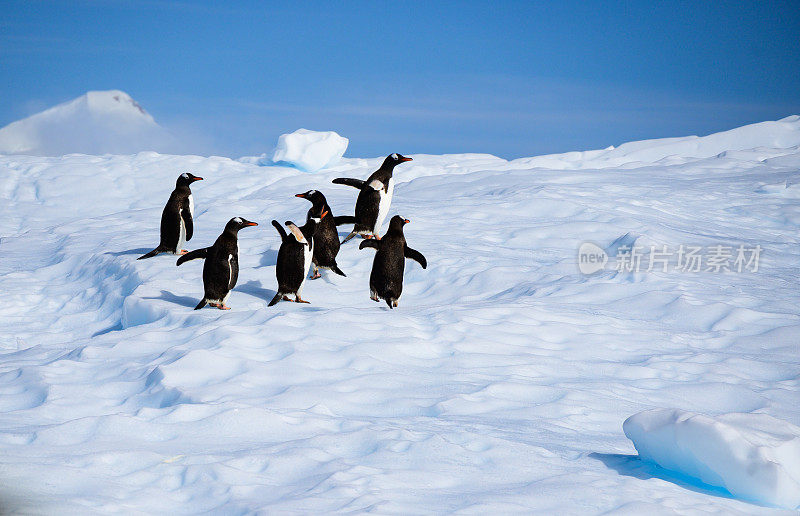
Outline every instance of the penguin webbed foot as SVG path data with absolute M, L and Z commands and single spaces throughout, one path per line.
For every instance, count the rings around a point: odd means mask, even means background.
M 302 299 L 300 296 L 296 295 L 295 298 L 295 302 L 300 303 L 310 304 L 310 302 Z

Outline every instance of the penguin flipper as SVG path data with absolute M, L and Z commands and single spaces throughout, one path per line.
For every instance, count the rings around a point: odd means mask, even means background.
M 281 300 L 282 294 L 278 293 L 276 293 L 276 294 L 273 298 L 268 305 L 268 307 L 276 304 Z
M 346 277 L 346 274 L 340 269 L 339 269 L 338 265 L 334 264 L 330 267 L 330 270 L 339 275 Z
M 186 254 L 181 256 L 176 262 L 176 266 L 179 266 L 184 263 L 191 260 L 198 259 L 205 259 L 207 256 L 209 248 L 202 248 L 190 252 Z
M 366 239 L 361 242 L 358 249 L 362 250 L 369 247 L 376 249 L 379 249 L 379 241 L 371 239 Z
M 160 253 L 166 251 L 160 246 L 158 246 L 158 247 L 151 251 L 137 258 L 137 260 L 147 259 L 155 256 Z
M 404 257 L 417 261 L 421 265 L 423 269 L 427 269 L 427 261 L 425 257 L 418 251 L 407 246 L 404 247 Z
M 353 216 L 335 216 L 334 219 L 334 224 L 337 226 L 347 224 L 355 224 L 357 221 L 355 217 Z
M 287 238 L 287 234 L 283 227 L 282 227 L 278 221 L 273 219 L 271 223 L 277 230 L 281 237 L 282 241 L 286 239 Z
M 190 205 L 187 197 L 184 201 L 184 205 L 181 210 L 181 216 L 184 223 L 186 241 L 192 240 L 193 232 L 193 220 L 192 215 L 190 211 Z
M 365 183 L 365 181 L 357 179 L 351 178 L 337 178 L 332 180 L 332 183 L 336 184 L 340 184 L 353 187 L 358 189 L 362 189 Z
M 194 310 L 198 310 L 204 307 L 207 303 L 205 298 L 203 298 L 194 309 Z

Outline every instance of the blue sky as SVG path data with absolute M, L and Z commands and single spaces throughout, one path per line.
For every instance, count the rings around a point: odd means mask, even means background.
M 0 126 L 91 90 L 120 89 L 129 93 L 162 124 L 188 139 L 195 153 L 237 156 L 270 152 L 279 134 L 303 127 L 315 130 L 335 130 L 351 140 L 347 155 L 363 157 L 400 153 L 488 152 L 507 158 L 604 147 L 638 139 L 708 133 L 800 113 L 800 2 L 391 2 L 369 1 L 311 2 L 184 2 L 95 0 L 63 2 L 3 1 L 0 13 Z

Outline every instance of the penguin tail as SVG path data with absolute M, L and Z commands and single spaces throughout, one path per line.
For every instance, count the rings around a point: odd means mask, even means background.
M 207 303 L 206 299 L 204 297 L 193 310 L 198 310 L 204 307 Z
M 162 252 L 167 252 L 160 246 L 158 246 L 158 247 L 147 253 L 137 258 L 137 260 L 147 259 L 153 257 Z
M 268 305 L 268 307 L 272 306 L 278 303 L 280 300 L 282 296 L 282 295 L 279 291 L 273 298 Z
M 346 277 L 346 274 L 340 269 L 339 269 L 338 265 L 334 264 L 330 267 L 330 269 L 331 271 L 341 276 Z
M 343 244 L 347 242 L 356 236 L 357 232 L 353 231 L 340 243 Z
M 385 300 L 390 309 L 392 309 L 394 308 L 393 304 L 394 300 L 392 298 L 386 297 Z

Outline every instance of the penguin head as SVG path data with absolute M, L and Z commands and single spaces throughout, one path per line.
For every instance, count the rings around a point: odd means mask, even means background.
M 313 204 L 316 209 L 317 206 L 321 210 L 326 203 L 326 199 L 322 193 L 316 190 L 308 190 L 310 191 L 294 195 L 297 197 L 305 199 L 309 201 Z
M 398 215 L 394 215 L 390 221 L 389 227 L 389 231 L 402 231 L 404 225 L 410 223 L 411 221 L 402 217 Z
M 386 169 L 393 169 L 397 165 L 403 162 L 412 161 L 412 158 L 403 156 L 402 154 L 394 153 L 386 157 L 381 167 L 381 168 Z
M 245 227 L 255 226 L 259 225 L 257 223 L 249 221 L 241 217 L 234 217 L 226 224 L 225 231 L 236 233 L 241 229 Z
M 203 177 L 196 176 L 187 172 L 180 175 L 177 180 L 176 186 L 188 186 L 192 183 L 196 181 L 203 180 Z

